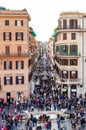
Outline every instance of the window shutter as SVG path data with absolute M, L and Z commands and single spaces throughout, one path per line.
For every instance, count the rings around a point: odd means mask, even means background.
M 5 37 L 5 31 L 3 34 L 3 40 L 5 41 L 6 40 Z
M 14 78 L 10 77 L 10 84 L 13 84 L 13 79 Z
M 21 26 L 23 26 L 23 20 L 21 20 Z
M 24 66 L 24 61 L 21 61 L 21 67 L 23 70 Z
M 10 61 L 10 69 L 12 69 L 12 61 Z
M 16 69 L 18 69 L 18 61 L 16 61 Z
M 22 76 L 22 84 L 24 84 L 24 76 Z
M 16 84 L 18 84 L 18 77 L 16 75 Z
M 6 77 L 4 77 L 4 85 L 6 85 Z
M 23 31 L 21 34 L 21 40 L 23 40 Z
M 4 70 L 6 70 L 6 61 L 4 61 Z
M 17 33 L 16 31 L 15 35 L 16 41 L 17 39 Z
M 9 34 L 9 40 L 11 40 L 11 31 Z
M 17 20 L 15 20 L 15 26 L 17 26 Z

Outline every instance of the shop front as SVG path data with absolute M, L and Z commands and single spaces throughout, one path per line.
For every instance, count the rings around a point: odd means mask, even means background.
M 77 89 L 76 85 L 71 85 L 71 97 L 74 96 L 74 97 L 77 96 Z
M 6 94 L 6 102 L 9 103 L 11 102 L 11 94 L 12 93 L 8 92 Z
M 24 96 L 24 93 L 22 92 L 17 92 L 17 93 L 16 97 L 17 101 L 23 102 L 24 98 L 23 100 Z
M 68 96 L 68 86 L 67 85 L 63 85 L 62 93 L 66 96 Z

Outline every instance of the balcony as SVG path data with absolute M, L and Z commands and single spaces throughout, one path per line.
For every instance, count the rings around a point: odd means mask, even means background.
M 0 55 L 1 56 L 29 56 L 29 53 L 25 52 L 8 52 L 10 53 L 5 52 L 1 52 Z
M 70 56 L 77 56 L 78 54 L 77 50 L 76 52 L 70 52 Z
M 62 27 L 64 26 L 59 27 L 58 25 L 57 30 L 58 30 L 71 29 L 81 29 L 81 26 L 79 25 L 75 25 L 77 26 L 68 26 Z
M 67 79 L 59 78 L 60 77 L 56 78 L 56 82 L 59 84 L 81 84 L 81 79 Z
M 78 52 L 68 52 L 70 53 L 66 52 L 64 53 L 62 52 L 56 52 L 56 56 L 59 57 L 79 57 L 80 56 Z

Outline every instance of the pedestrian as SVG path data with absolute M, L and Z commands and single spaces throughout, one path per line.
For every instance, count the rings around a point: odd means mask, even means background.
M 15 107 L 14 112 L 16 116 L 17 113 L 17 109 Z
M 60 120 L 57 121 L 58 129 L 60 129 L 61 125 L 60 124 Z
M 3 125 L 1 130 L 5 130 L 4 129 Z
M 29 126 L 29 130 L 32 130 L 33 126 L 32 121 L 30 119 Z
M 67 130 L 67 128 L 65 124 L 62 126 L 62 130 Z
M 6 124 L 3 129 L 4 130 L 8 130 L 8 128 Z
M 81 130 L 80 124 L 78 127 L 78 130 Z
M 18 121 L 18 119 L 16 117 L 14 120 L 15 127 L 17 127 Z
M 10 102 L 8 102 L 7 105 L 8 111 L 10 108 Z
M 0 130 L 2 130 L 2 126 L 0 124 Z

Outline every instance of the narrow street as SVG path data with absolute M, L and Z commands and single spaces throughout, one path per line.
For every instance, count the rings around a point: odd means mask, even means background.
M 0 9 L 0 130 L 86 130 L 86 11 L 85 0 L 81 1 L 66 1 L 40 0 L 21 0 L 21 2 L 17 0 L 11 1 L 13 0 L 0 0 L 1 4 Z
M 72 128 L 72 126 L 70 116 L 71 112 L 72 114 L 75 112 L 75 110 L 70 111 L 67 105 L 68 101 L 70 104 L 69 100 L 64 97 L 61 97 L 65 95 L 59 95 L 58 91 L 56 88 L 55 76 L 56 72 L 53 68 L 53 65 L 49 57 L 46 52 L 46 49 L 44 49 L 43 52 L 43 54 L 37 65 L 34 69 L 33 75 L 32 77 L 32 81 L 34 85 L 30 87 L 34 87 L 32 88 L 31 89 L 31 94 L 29 102 L 28 100 L 28 105 L 27 109 L 25 106 L 23 109 L 19 109 L 17 113 L 17 114 L 19 113 L 25 116 L 26 120 L 31 120 L 33 125 L 32 124 L 33 130 L 60 130 L 60 128 L 64 126 L 65 130 L 73 130 Z M 27 121 L 23 120 L 22 122 L 18 122 L 17 126 L 12 129 L 14 130 L 26 130 L 25 123 Z M 11 108 L 6 111 L 14 116 L 15 116 L 15 110 L 13 105 L 9 107 Z M 1 119 L 3 118 L 1 116 L 0 114 L 0 119 L 1 125 L 5 125 L 6 123 L 6 121 Z M 61 119 L 60 122 L 60 127 L 58 127 L 58 123 L 57 122 L 59 118 L 58 117 L 59 115 Z M 86 126 L 84 125 L 83 124 L 80 130 L 86 130 Z M 37 123 L 33 123 L 32 117 L 37 120 Z M 74 130 L 78 130 L 78 125 L 80 125 L 81 124 L 77 124 L 75 129 Z M 46 127 L 45 124 L 48 123 L 49 128 Z M 85 112 L 86 114 L 86 110 L 85 108 Z M 63 102 L 64 100 L 65 102 L 65 103 Z M 72 102 L 71 105 L 72 107 Z M 60 101 L 60 105 L 59 103 Z M 29 130 L 29 128 L 27 129 Z M 73 111 L 73 113 L 72 112 Z

